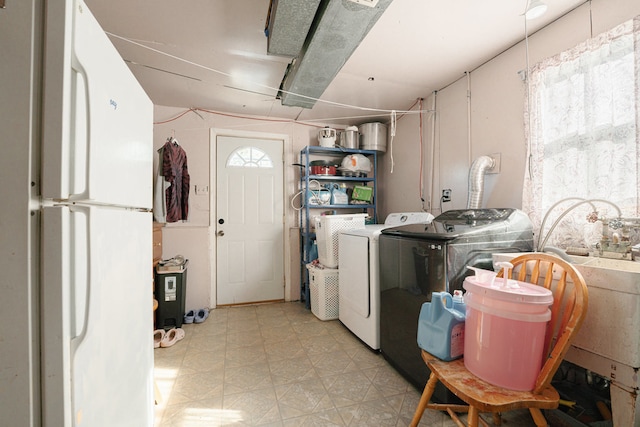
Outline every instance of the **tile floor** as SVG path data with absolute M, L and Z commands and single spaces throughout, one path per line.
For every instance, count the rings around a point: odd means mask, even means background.
M 203 324 L 182 325 L 187 337 L 172 347 L 155 349 L 155 379 L 161 398 L 156 408 L 156 427 L 275 426 L 408 426 L 421 394 L 400 376 L 379 354 L 373 352 L 338 321 L 319 321 L 302 303 L 292 302 L 214 309 Z M 442 413 L 426 410 L 420 426 L 455 426 L 451 419 Z M 515 418 L 504 418 L 505 425 L 522 427 L 533 425 L 527 413 L 518 413 Z

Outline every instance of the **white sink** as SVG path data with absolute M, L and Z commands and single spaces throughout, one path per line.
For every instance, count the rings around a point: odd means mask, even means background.
M 589 305 L 586 318 L 580 330 L 573 343 L 575 347 L 587 350 L 633 367 L 640 367 L 640 334 L 637 329 L 640 324 L 640 263 L 636 262 L 593 257 L 576 257 L 575 268 L 582 273 L 589 290 Z
M 592 256 L 569 256 L 574 264 L 587 265 L 599 268 L 619 270 L 635 273 L 640 273 L 640 262 L 635 262 L 628 260 L 603 258 Z
M 640 334 L 638 330 L 640 323 L 640 263 L 636 262 L 593 257 L 577 257 L 575 268 L 581 272 L 589 289 L 589 305 L 586 318 L 569 351 L 566 356 L 567 360 L 601 375 L 611 380 L 611 400 L 614 426 L 640 426 L 640 406 L 638 369 L 640 365 Z
M 640 263 L 631 261 L 592 257 L 571 256 L 574 266 L 583 275 L 589 291 L 589 304 L 586 318 L 572 345 L 606 357 L 633 367 L 640 367 L 640 335 L 637 328 L 640 323 Z M 494 264 L 499 261 L 505 261 L 522 254 L 503 253 L 493 255 Z

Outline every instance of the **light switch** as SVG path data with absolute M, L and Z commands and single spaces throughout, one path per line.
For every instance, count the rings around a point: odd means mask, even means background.
M 209 189 L 208 185 L 195 185 L 195 194 L 198 195 L 206 195 L 209 193 Z

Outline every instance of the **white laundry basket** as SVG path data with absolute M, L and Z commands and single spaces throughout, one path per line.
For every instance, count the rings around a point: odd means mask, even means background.
M 363 213 L 359 214 L 327 215 L 318 218 L 316 224 L 316 238 L 318 249 L 318 257 L 320 264 L 330 268 L 335 268 L 338 266 L 339 254 L 339 235 L 341 230 L 360 229 L 365 229 L 365 219 L 368 214 Z
M 339 273 L 338 269 L 319 268 L 310 264 L 306 264 L 309 271 L 310 303 L 312 313 L 320 320 L 329 320 L 338 319 L 339 315 Z

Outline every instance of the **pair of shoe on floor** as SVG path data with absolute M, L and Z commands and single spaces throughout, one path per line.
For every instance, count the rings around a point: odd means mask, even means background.
M 181 340 L 185 337 L 185 331 L 181 328 L 173 328 L 166 331 L 163 329 L 159 329 L 154 331 L 154 348 L 163 347 L 168 347 L 172 346 L 176 343 Z
M 187 324 L 194 323 L 202 323 L 208 318 L 209 314 L 209 309 L 207 308 L 196 310 L 191 310 L 187 312 L 184 316 L 183 323 Z

